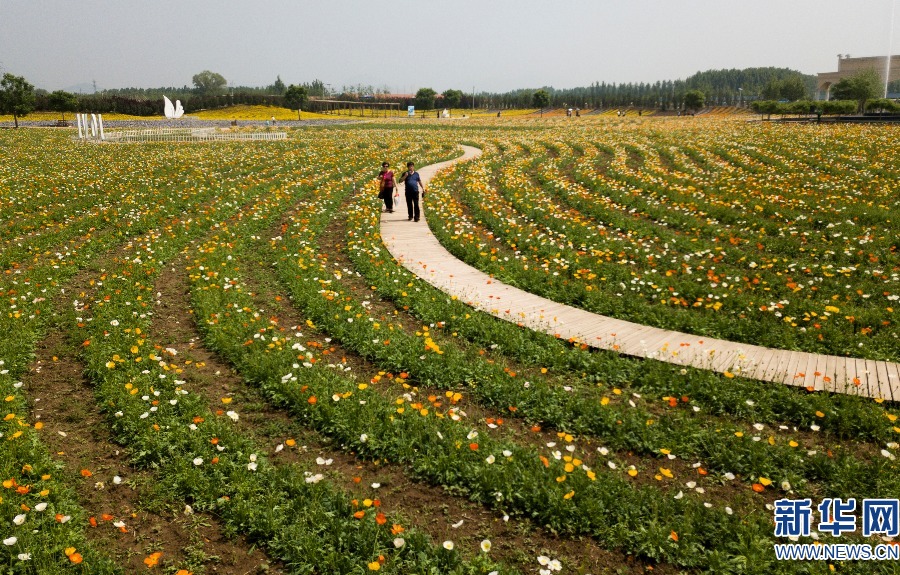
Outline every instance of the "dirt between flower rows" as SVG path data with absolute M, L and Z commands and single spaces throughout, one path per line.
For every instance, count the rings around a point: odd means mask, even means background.
M 143 559 L 160 551 L 159 566 L 172 569 L 187 569 L 198 575 L 213 573 L 225 575 L 240 575 L 283 572 L 268 556 L 239 539 L 226 538 L 220 523 L 211 514 L 190 512 L 183 502 L 173 501 L 159 490 L 152 472 L 133 468 L 129 463 L 126 449 L 115 442 L 108 429 L 104 415 L 95 401 L 91 383 L 84 374 L 84 365 L 78 360 L 78 347 L 67 338 L 64 322 L 75 298 L 85 301 L 93 290 L 89 281 L 107 262 L 114 261 L 115 255 L 102 258 L 68 283 L 66 290 L 55 302 L 56 313 L 55 324 L 50 326 L 47 337 L 37 344 L 35 359 L 22 379 L 34 420 L 42 422 L 41 440 L 50 450 L 55 460 L 63 464 L 62 474 L 66 484 L 72 488 L 88 516 L 95 519 L 97 526 L 84 525 L 86 535 L 94 547 L 115 559 L 127 572 L 134 573 L 148 569 Z M 113 523 L 124 522 L 124 527 L 118 528 Z
M 427 532 L 436 543 L 451 539 L 467 556 L 477 552 L 482 539 L 491 539 L 493 556 L 526 569 L 533 568 L 537 555 L 549 555 L 586 572 L 603 572 L 612 568 L 636 573 L 644 571 L 647 565 L 626 555 L 601 549 L 588 538 L 559 538 L 525 521 L 507 518 L 437 487 L 418 482 L 408 476 L 403 467 L 388 462 L 363 460 L 341 450 L 328 439 L 300 424 L 283 410 L 273 408 L 256 388 L 248 384 L 236 373 L 231 365 L 204 346 L 191 307 L 187 274 L 184 268 L 188 263 L 183 256 L 165 267 L 156 283 L 158 301 L 149 338 L 166 348 L 174 348 L 189 390 L 205 396 L 213 410 L 222 409 L 222 398 L 232 398 L 229 407 L 240 414 L 239 429 L 254 438 L 258 445 L 267 448 L 269 458 L 274 464 L 299 463 L 313 471 L 323 473 L 337 485 L 344 487 L 351 497 L 379 499 L 382 510 L 405 526 L 414 526 Z M 304 338 L 317 343 L 320 351 L 329 351 L 335 363 L 351 366 L 353 374 L 368 382 L 379 370 L 366 360 L 328 340 L 326 336 L 311 331 L 306 325 L 306 320 L 289 302 L 279 289 L 270 268 L 260 263 L 246 281 L 262 314 L 275 320 L 282 330 L 297 331 L 301 325 Z M 656 572 L 672 572 L 665 566 L 658 566 Z M 276 236 L 281 224 L 273 228 Z M 278 445 L 286 446 L 280 451 L 275 451 Z

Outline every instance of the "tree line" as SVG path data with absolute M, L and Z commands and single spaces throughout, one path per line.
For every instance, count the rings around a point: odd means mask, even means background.
M 440 94 L 430 87 L 419 89 L 415 96 L 401 98 L 400 105 L 414 105 L 419 109 L 472 107 L 493 109 L 565 107 L 595 109 L 630 108 L 689 111 L 712 105 L 752 105 L 760 113 L 798 113 L 803 104 L 786 107 L 787 103 L 808 101 L 815 90 L 815 77 L 785 68 L 759 68 L 713 70 L 698 72 L 684 80 L 660 81 L 653 83 L 615 83 L 595 82 L 589 86 L 558 90 L 551 87 L 536 89 L 521 89 L 503 93 L 468 93 L 455 89 L 446 89 Z M 386 88 L 376 89 L 371 86 L 343 86 L 340 91 L 333 91 L 320 80 L 288 86 L 279 77 L 266 87 L 229 87 L 223 75 L 207 70 L 192 76 L 193 87 L 107 89 L 95 94 L 74 94 L 63 91 L 48 92 L 36 89 L 23 78 L 6 73 L 0 83 L 0 113 L 12 114 L 17 125 L 18 118 L 33 110 L 45 110 L 65 112 L 107 113 L 112 112 L 138 116 L 159 115 L 162 95 L 181 100 L 186 113 L 239 104 L 281 106 L 300 111 L 313 98 L 334 98 L 355 102 L 390 97 Z M 881 93 L 880 79 L 874 70 L 867 70 L 836 84 L 830 93 L 834 99 L 855 101 L 858 113 L 868 110 L 894 111 L 894 103 L 889 101 L 867 104 Z M 819 106 L 821 113 L 845 113 L 839 105 Z M 888 90 L 900 90 L 900 82 L 893 82 Z

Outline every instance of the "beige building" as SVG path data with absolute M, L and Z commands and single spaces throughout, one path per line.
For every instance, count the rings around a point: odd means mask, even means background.
M 838 54 L 838 72 L 818 73 L 816 99 L 828 99 L 831 87 L 843 78 L 849 77 L 862 70 L 873 68 L 877 71 L 883 82 L 886 68 L 885 56 L 853 58 Z M 891 56 L 889 75 L 889 83 L 900 79 L 900 55 Z

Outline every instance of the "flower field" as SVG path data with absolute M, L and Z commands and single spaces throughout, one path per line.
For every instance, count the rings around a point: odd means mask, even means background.
M 562 302 L 651 325 L 784 348 L 898 361 L 897 154 L 889 127 L 777 128 L 718 121 L 535 120 L 530 118 L 446 125 L 325 127 L 290 131 L 286 142 L 85 145 L 58 131 L 0 131 L 0 297 L 0 391 L 5 399 L 0 427 L 0 563 L 7 573 L 457 573 L 893 573 L 886 563 L 776 561 L 772 511 L 778 498 L 896 498 L 900 492 L 898 408 L 889 401 L 811 392 L 597 351 L 495 319 L 437 291 L 392 260 L 380 239 L 376 173 L 381 162 L 426 164 L 457 157 L 462 141 L 484 149 L 483 156 L 437 175 L 426 198 L 428 224 L 453 254 L 509 283 Z M 842 542 L 893 543 L 890 537 L 851 535 Z

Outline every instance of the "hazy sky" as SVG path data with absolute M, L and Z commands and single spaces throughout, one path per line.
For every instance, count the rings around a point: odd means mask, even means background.
M 0 0 L 0 71 L 23 75 L 40 89 L 68 89 L 96 81 L 98 88 L 189 86 L 195 73 L 208 69 L 222 74 L 231 85 L 261 86 L 271 84 L 278 74 L 288 84 L 320 79 L 336 89 L 344 85 L 388 86 L 395 92 L 412 93 L 418 88 L 504 91 L 516 88 L 550 86 L 561 88 L 587 85 L 595 81 L 620 82 L 683 78 L 699 70 L 759 66 L 788 67 L 811 73 L 837 70 L 837 54 L 884 55 L 889 49 L 893 0 L 540 0 L 314 0 L 181 0 Z M 900 53 L 900 37 L 895 37 L 893 53 Z

